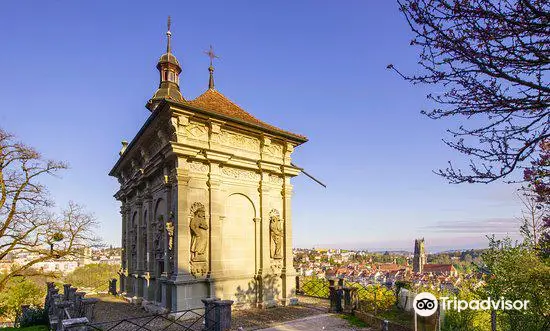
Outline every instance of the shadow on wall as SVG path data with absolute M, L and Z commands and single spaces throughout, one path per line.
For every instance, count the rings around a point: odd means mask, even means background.
M 240 286 L 238 286 L 234 295 L 236 299 L 235 302 L 234 307 L 254 306 L 273 306 L 277 304 L 281 294 L 281 288 L 282 282 L 280 276 L 272 274 L 263 277 L 259 276 L 256 279 L 249 282 L 246 289 Z

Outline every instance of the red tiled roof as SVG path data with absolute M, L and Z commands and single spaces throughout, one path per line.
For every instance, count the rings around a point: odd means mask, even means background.
M 233 118 L 271 130 L 298 138 L 300 140 L 308 140 L 305 136 L 300 135 L 280 129 L 274 126 L 268 124 L 256 118 L 241 108 L 215 89 L 208 89 L 208 90 L 193 100 L 186 102 L 192 106 Z
M 377 265 L 377 269 L 380 270 L 388 271 L 397 270 L 404 268 L 404 267 L 397 264 L 391 263 L 385 263 Z
M 423 267 L 423 271 L 425 272 L 438 273 L 448 273 L 455 272 L 456 270 L 452 264 L 425 264 Z

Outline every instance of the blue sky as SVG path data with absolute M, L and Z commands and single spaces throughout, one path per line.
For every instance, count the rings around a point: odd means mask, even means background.
M 0 126 L 41 151 L 48 158 L 68 161 L 71 168 L 60 177 L 44 179 L 59 207 L 71 200 L 84 204 L 100 221 L 99 232 L 106 242 L 118 245 L 120 240 L 119 204 L 112 196 L 117 188 L 117 181 L 106 175 L 117 159 L 121 139 L 131 140 L 150 113 L 144 106 L 158 86 L 157 60 L 165 48 L 166 16 L 172 15 L 173 50 L 183 67 L 180 83 L 183 95 L 190 100 L 204 91 L 208 81 L 208 59 L 203 53 L 211 43 L 221 58 L 216 64 L 216 88 L 258 118 L 282 128 L 306 135 L 311 141 L 296 149 L 293 161 L 327 184 L 327 190 L 301 175 L 294 180 L 293 220 L 294 242 L 297 247 L 330 246 L 377 249 L 394 248 L 412 249 L 414 237 L 425 236 L 428 250 L 484 246 L 486 233 L 515 234 L 520 208 L 512 186 L 501 183 L 450 185 L 431 171 L 446 166 L 448 159 L 463 165 L 467 160 L 441 143 L 446 128 L 458 126 L 463 119 L 433 121 L 420 114 L 420 110 L 431 108 L 425 94 L 441 92 L 441 87 L 411 86 L 385 67 L 391 63 L 409 74 L 417 69 L 418 49 L 408 45 L 412 36 L 394 1 L 200 1 L 108 1 L 19 1 L 3 3 L 0 12 L 0 98 Z

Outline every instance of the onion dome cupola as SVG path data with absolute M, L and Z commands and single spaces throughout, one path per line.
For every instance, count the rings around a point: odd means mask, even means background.
M 185 101 L 179 89 L 179 75 L 182 70 L 177 58 L 172 54 L 171 47 L 171 20 L 168 16 L 168 28 L 166 33 L 167 37 L 167 47 L 166 52 L 160 58 L 156 66 L 160 74 L 160 82 L 159 87 L 152 98 L 148 102 L 146 106 L 149 110 L 154 111 L 159 101 L 166 99 L 171 99 L 175 101 Z

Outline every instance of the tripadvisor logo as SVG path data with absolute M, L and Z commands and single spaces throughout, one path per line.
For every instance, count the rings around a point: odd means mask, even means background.
M 479 300 L 462 300 L 455 298 L 445 297 L 441 297 L 441 308 L 445 310 L 455 310 L 459 312 L 467 309 L 474 310 L 526 310 L 528 307 L 529 300 L 506 300 L 503 296 L 497 300 L 490 298 Z M 413 302 L 413 307 L 416 314 L 426 317 L 434 314 L 437 310 L 439 304 L 437 298 L 432 294 L 427 292 L 423 292 L 416 295 Z
M 420 316 L 427 317 L 433 315 L 437 311 L 438 305 L 438 301 L 436 297 L 432 294 L 427 292 L 423 292 L 416 295 L 413 302 L 413 306 L 415 313 Z
M 456 298 L 441 297 L 442 302 L 441 303 L 443 309 L 448 310 L 455 310 L 459 312 L 466 309 L 475 310 L 526 310 L 528 307 L 529 300 L 508 300 L 501 296 L 497 301 L 490 297 L 486 299 L 480 300 L 460 300 Z

